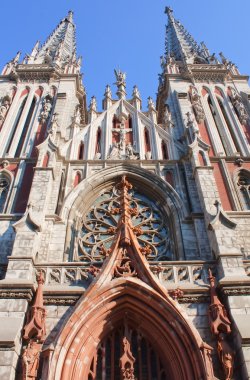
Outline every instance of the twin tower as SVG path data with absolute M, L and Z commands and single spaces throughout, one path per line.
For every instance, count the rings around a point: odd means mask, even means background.
M 211 54 L 204 43 L 198 44 L 167 7 L 166 48 L 160 62 L 161 68 L 156 103 L 149 97 L 147 110 L 143 111 L 140 93 L 136 85 L 130 98 L 126 95 L 126 74 L 115 70 L 116 93 L 113 97 L 110 86 L 106 86 L 101 112 L 97 107 L 96 98 L 92 97 L 87 108 L 85 90 L 81 76 L 81 58 L 76 56 L 75 27 L 72 11 L 59 24 L 42 46 L 38 42 L 20 63 L 20 53 L 5 66 L 0 77 L 0 358 L 0 379 L 5 380 L 23 379 L 28 380 L 175 380 L 250 379 L 250 90 L 247 76 L 240 74 L 237 67 L 222 54 Z

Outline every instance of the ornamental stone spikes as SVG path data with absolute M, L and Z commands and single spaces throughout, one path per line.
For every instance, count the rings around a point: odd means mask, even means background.
M 43 292 L 42 287 L 44 283 L 44 278 L 42 272 L 40 272 L 37 277 L 38 287 L 36 292 L 35 299 L 33 305 L 28 312 L 26 326 L 25 324 L 24 330 L 23 339 L 28 341 L 27 347 L 25 349 L 22 355 L 22 380 L 35 380 L 37 379 L 39 364 L 40 354 L 43 342 L 44 342 L 46 334 L 45 323 L 46 312 L 43 303 Z
M 234 352 L 227 341 L 227 337 L 231 332 L 231 323 L 227 315 L 227 312 L 225 307 L 220 301 L 217 294 L 215 286 L 215 279 L 210 269 L 209 270 L 209 275 L 208 279 L 210 283 L 210 293 L 211 303 L 209 307 L 209 319 L 210 327 L 212 332 L 215 336 L 217 340 L 217 349 L 219 357 L 225 376 L 225 380 L 231 380 L 233 375 Z
M 136 85 L 133 87 L 132 100 L 133 104 L 137 110 L 140 110 L 141 108 L 141 102 L 142 104 L 140 93 L 137 86 Z
M 112 104 L 112 94 L 111 89 L 109 85 L 106 85 L 104 96 L 103 103 L 102 103 L 104 111 L 105 110 L 107 110 Z
M 126 73 L 121 72 L 120 69 L 118 70 L 114 70 L 116 78 L 116 80 L 115 84 L 116 84 L 118 89 L 116 93 L 119 99 L 125 99 L 126 97 Z
M 35 299 L 33 305 L 28 312 L 26 326 L 25 324 L 23 338 L 26 340 L 34 340 L 40 342 L 44 342 L 46 333 L 45 326 L 45 320 L 46 312 L 43 303 L 43 291 L 42 289 L 44 282 L 43 272 L 40 272 L 37 277 L 38 287 L 36 292 Z

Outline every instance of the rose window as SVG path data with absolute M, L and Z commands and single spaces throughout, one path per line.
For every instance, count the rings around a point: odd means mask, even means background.
M 78 253 L 76 259 L 84 262 L 103 261 L 105 257 L 105 253 L 111 246 L 114 239 L 116 229 L 120 216 L 120 211 L 119 192 L 115 187 L 108 191 L 104 191 L 94 203 L 82 222 L 82 226 L 78 240 Z M 135 188 L 128 192 L 131 198 L 130 202 L 130 206 L 134 211 L 131 216 L 133 226 L 137 227 L 140 232 L 137 236 L 138 241 L 141 247 L 150 247 L 151 252 L 147 257 L 148 260 L 171 260 L 173 251 L 169 231 L 168 222 L 166 218 L 158 207 L 156 203 L 144 195 Z

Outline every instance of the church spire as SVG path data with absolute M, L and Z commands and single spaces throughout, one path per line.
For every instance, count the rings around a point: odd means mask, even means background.
M 73 19 L 73 12 L 69 11 L 67 16 L 59 23 L 55 29 L 50 35 L 46 41 L 37 52 L 37 53 L 34 59 L 34 64 L 42 64 L 44 63 L 49 64 L 56 65 L 62 68 L 68 65 L 73 63 L 78 67 L 78 62 L 76 56 L 75 26 Z
M 215 57 L 210 55 L 210 54 L 204 43 L 198 44 L 191 35 L 184 27 L 180 22 L 175 19 L 173 15 L 173 11 L 170 7 L 166 7 L 165 12 L 168 17 L 168 24 L 166 27 L 166 58 L 173 57 L 177 61 L 181 61 L 185 63 L 217 63 Z

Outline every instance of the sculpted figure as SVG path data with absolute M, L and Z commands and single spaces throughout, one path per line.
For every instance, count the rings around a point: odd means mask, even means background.
M 0 126 L 2 125 L 5 119 L 7 113 L 10 107 L 11 103 L 11 98 L 9 96 L 5 96 L 2 101 L 0 108 Z
M 46 97 L 44 101 L 42 110 L 40 115 L 40 119 L 42 122 L 46 122 L 50 115 L 50 114 L 52 107 L 52 99 L 50 97 Z
M 201 102 L 200 97 L 197 91 L 194 87 L 192 87 L 190 97 L 191 101 L 194 111 L 196 119 L 198 124 L 205 120 L 205 115 Z
M 109 153 L 108 159 L 121 159 L 121 156 L 119 147 L 117 143 L 115 142 L 114 142 L 111 148 L 110 155 Z
M 231 380 L 233 375 L 233 374 L 234 353 L 225 339 L 225 335 L 222 333 L 219 334 L 218 343 L 218 352 L 221 363 L 222 364 L 225 375 L 225 380 Z
M 24 351 L 22 357 L 23 378 L 23 380 L 34 380 L 37 378 L 37 374 L 39 363 L 39 358 L 41 345 L 40 344 L 35 342 L 36 341 L 30 341 L 27 347 Z

